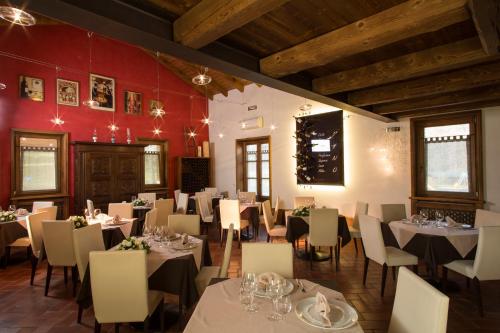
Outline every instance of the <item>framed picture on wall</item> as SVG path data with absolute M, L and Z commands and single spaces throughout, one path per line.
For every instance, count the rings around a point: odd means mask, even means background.
M 19 76 L 19 97 L 25 99 L 29 99 L 33 101 L 44 102 L 44 80 L 40 78 L 31 77 L 23 75 Z
M 125 112 L 126 114 L 137 115 L 141 115 L 142 113 L 142 94 L 140 93 L 129 91 L 125 91 L 124 93 L 125 101 L 124 106 L 125 104 Z
M 99 75 L 91 73 L 89 83 L 90 81 L 90 89 L 91 99 L 98 102 L 98 106 L 92 107 L 92 109 L 115 112 L 115 80 L 112 78 Z
M 75 81 L 72 81 L 64 79 L 57 79 L 57 103 L 61 105 L 74 106 L 79 106 L 79 82 Z
M 149 114 L 153 116 L 157 116 L 156 115 L 154 111 L 158 108 L 163 109 L 164 106 L 163 102 L 156 100 L 150 100 L 149 103 Z

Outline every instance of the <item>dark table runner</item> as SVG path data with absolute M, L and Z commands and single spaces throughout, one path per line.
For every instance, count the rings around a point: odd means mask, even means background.
M 10 222 L 0 222 L 0 257 L 3 257 L 5 254 L 5 248 L 10 244 L 16 240 L 23 237 L 27 237 L 28 235 L 27 229 L 22 226 L 21 224 L 16 221 Z
M 288 220 L 286 236 L 287 241 L 293 243 L 297 240 L 303 235 L 309 233 L 309 225 L 301 217 L 293 216 L 288 216 Z M 338 234 L 342 239 L 341 246 L 343 247 L 348 244 L 351 240 L 350 234 L 345 216 L 339 214 L 338 219 Z

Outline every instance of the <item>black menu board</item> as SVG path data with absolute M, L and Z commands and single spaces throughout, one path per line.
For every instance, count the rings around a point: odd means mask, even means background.
M 344 185 L 343 126 L 343 110 L 296 118 L 296 141 L 297 151 L 295 156 L 297 160 L 297 184 L 308 185 Z

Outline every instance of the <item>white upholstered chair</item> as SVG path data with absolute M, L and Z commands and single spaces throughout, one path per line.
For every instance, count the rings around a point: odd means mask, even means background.
M 309 226 L 309 234 L 307 238 L 307 241 L 310 247 L 309 258 L 310 256 L 310 266 L 312 270 L 312 259 L 315 247 L 326 246 L 330 248 L 330 258 L 333 263 L 333 248 L 335 248 L 335 268 L 338 270 L 338 234 L 338 209 L 322 208 L 320 209 L 310 209 Z
M 144 226 L 153 227 L 157 226 L 158 208 L 153 208 L 145 214 L 145 219 Z M 168 217 L 167 219 L 167 224 L 168 222 Z
M 382 220 L 383 222 L 399 221 L 407 218 L 405 204 L 381 204 Z
M 401 267 L 399 271 L 394 304 L 391 318 L 388 333 L 446 333 L 449 302 L 449 298 L 412 272 L 405 267 Z
M 35 213 L 27 216 L 26 221 L 28 233 L 29 240 L 31 245 L 31 263 L 32 267 L 30 280 L 30 284 L 33 285 L 35 275 L 38 262 L 40 258 L 41 254 L 42 242 L 43 238 L 42 227 L 42 221 L 47 220 L 49 216 L 49 212 L 41 212 L 39 213 Z
M 476 211 L 474 227 L 479 228 L 485 226 L 500 226 L 500 213 L 489 211 L 490 210 L 477 209 Z
M 278 216 L 279 210 L 281 206 L 281 200 L 279 196 L 276 197 L 275 205 L 274 209 L 273 218 L 274 223 L 277 223 Z
M 133 204 L 131 203 L 109 203 L 108 206 L 108 215 L 113 217 L 117 215 L 121 218 L 125 218 L 129 219 L 133 217 Z
M 197 207 L 203 223 L 206 227 L 206 231 L 208 235 L 208 227 L 213 221 L 213 215 L 210 214 L 208 201 L 206 199 L 206 195 L 202 195 L 204 196 L 197 196 L 196 201 Z
M 156 193 L 154 192 L 149 192 L 145 193 L 138 193 L 138 198 L 141 199 L 148 201 L 150 203 L 154 203 L 156 200 Z
M 52 201 L 34 201 L 32 207 L 32 212 L 35 213 L 41 208 L 53 206 L 54 204 L 54 202 Z
M 279 274 L 285 278 L 294 278 L 293 267 L 293 249 L 291 243 L 244 243 L 242 246 L 242 273 L 249 272 L 257 274 L 268 272 L 273 272 Z
M 176 213 L 179 214 L 187 214 L 189 196 L 185 193 L 179 193 L 178 199 L 177 202 L 177 208 Z
M 210 193 L 210 196 L 213 197 L 217 195 L 218 191 L 219 190 L 215 187 L 205 187 L 205 192 Z
M 249 221 L 241 219 L 240 211 L 239 200 L 220 200 L 220 209 L 221 231 L 221 246 L 222 246 L 224 230 L 228 230 L 230 225 L 233 224 L 234 228 L 238 233 L 239 246 L 241 246 L 241 230 L 249 227 Z
M 74 251 L 79 274 L 80 281 L 83 281 L 87 268 L 89 260 L 89 253 L 92 251 L 104 251 L 105 247 L 100 222 L 86 227 L 73 230 L 73 239 Z M 83 311 L 83 307 L 79 304 L 77 322 L 81 324 L 81 320 Z
M 209 284 L 212 278 L 227 278 L 227 273 L 230 259 L 231 255 L 233 235 L 233 225 L 231 224 L 228 230 L 228 236 L 227 236 L 224 254 L 222 266 L 203 266 L 198 274 L 195 279 L 196 286 L 199 294 L 201 296 L 206 288 Z
M 146 260 L 146 251 L 137 250 L 135 251 L 91 251 L 89 257 L 91 284 L 92 295 L 95 318 L 95 332 L 101 332 L 101 324 L 115 323 L 144 322 L 144 331 L 149 333 L 149 320 L 154 311 L 159 307 L 161 322 L 161 332 L 164 332 L 163 311 L 163 292 L 148 290 L 148 280 Z
M 42 207 L 37 209 L 37 212 L 48 212 L 49 214 L 47 220 L 56 220 L 58 211 L 58 207 L 56 206 L 48 206 L 46 207 Z
M 263 214 L 266 230 L 268 234 L 267 238 L 267 242 L 271 241 L 272 243 L 272 238 L 275 237 L 285 237 L 286 235 L 286 227 L 281 225 L 275 225 L 275 221 L 272 215 L 271 210 L 270 202 L 271 201 L 267 200 L 263 202 Z
M 158 226 L 165 225 L 165 227 L 168 223 L 168 220 L 169 216 L 173 214 L 174 204 L 174 200 L 172 199 L 162 199 L 154 201 L 154 208 L 157 209 L 156 225 L 160 225 Z
M 197 202 L 201 200 L 201 201 L 205 201 L 207 204 L 207 209 L 210 201 L 211 204 L 211 194 L 208 192 L 195 192 L 196 208 L 196 213 L 199 214 L 200 214 L 200 212 L 199 207 Z
M 256 193 L 254 192 L 244 192 L 240 191 L 239 193 L 238 191 L 238 200 L 243 203 L 248 203 L 255 202 L 256 200 Z
M 68 221 L 42 221 L 43 242 L 48 261 L 45 290 L 45 296 L 47 296 L 53 268 L 56 267 L 63 267 L 65 275 L 65 283 L 67 283 L 67 269 L 69 266 L 72 270 L 73 292 L 73 296 L 76 296 L 77 273 L 77 264 L 74 250 L 73 233 L 74 228 L 72 222 Z
M 359 226 L 359 216 L 362 215 L 367 215 L 368 213 L 368 203 L 361 202 L 357 202 L 356 205 L 354 216 L 352 220 L 352 224 L 349 228 L 350 235 L 353 240 L 355 247 L 356 253 L 358 253 L 358 250 L 357 239 L 361 239 L 361 234 Z
M 363 281 L 363 285 L 366 285 L 366 280 L 369 262 L 371 260 L 383 266 L 382 275 L 381 292 L 381 296 L 384 296 L 385 284 L 388 267 L 413 266 L 414 270 L 417 271 L 418 258 L 411 254 L 393 247 L 386 247 L 383 238 L 379 219 L 366 215 L 360 215 L 359 218 L 362 240 L 364 245 L 365 259 Z
M 299 197 L 294 197 L 294 210 L 295 208 L 304 207 L 310 207 L 315 205 L 315 198 L 310 196 L 297 196 Z
M 179 189 L 175 190 L 174 189 L 174 194 L 175 204 L 178 205 L 179 194 L 181 193 L 181 190 Z
M 480 281 L 485 281 L 500 280 L 500 265 L 498 259 L 498 246 L 500 243 L 500 226 L 485 226 L 479 228 L 479 236 L 475 258 L 474 260 L 456 260 L 443 266 L 443 274 L 444 286 L 446 284 L 448 269 L 465 276 L 469 279 L 472 279 L 475 288 L 478 307 L 481 316 L 484 315 L 483 311 L 482 298 L 480 288 Z
M 174 214 L 168 216 L 168 227 L 176 233 L 180 234 L 185 233 L 189 235 L 200 235 L 200 219 L 199 215 Z

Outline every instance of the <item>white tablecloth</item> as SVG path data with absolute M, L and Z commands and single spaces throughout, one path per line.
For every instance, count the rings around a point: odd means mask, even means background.
M 98 223 L 100 223 L 103 230 L 108 229 L 116 228 L 120 228 L 122 232 L 125 237 L 126 238 L 130 237 L 131 232 L 133 224 L 133 222 L 137 219 L 135 218 L 129 219 L 125 218 L 121 218 L 120 220 L 120 224 L 119 225 L 115 225 L 111 223 L 107 223 L 104 221 L 100 219 L 89 219 L 88 222 L 90 225 Z M 109 220 L 112 220 L 111 216 Z
M 400 221 L 394 221 L 389 223 L 389 226 L 401 249 L 418 233 L 422 234 L 446 237 L 448 240 L 455 248 L 462 257 L 464 257 L 477 245 L 479 230 L 475 229 L 463 229 L 459 228 L 437 227 L 431 225 L 423 226 L 419 226 L 414 224 L 404 223 Z
M 295 313 L 295 306 L 298 301 L 315 295 L 318 291 L 322 293 L 329 299 L 345 300 L 342 294 L 309 281 L 303 280 L 307 292 L 295 291 L 291 294 L 292 304 L 292 311 L 281 321 L 271 321 L 266 318 L 272 311 L 271 300 L 262 298 L 255 298 L 260 308 L 256 313 L 250 313 L 245 311 L 239 300 L 240 279 L 230 279 L 208 287 L 203 294 L 196 307 L 184 331 L 196 333 L 202 332 L 207 333 L 212 332 L 216 333 L 225 332 L 252 332 L 263 333 L 272 332 L 276 333 L 311 332 L 328 332 L 326 330 L 309 326 L 297 317 Z M 337 332 L 350 333 L 358 333 L 363 332 L 362 328 L 357 324 L 353 327 Z

